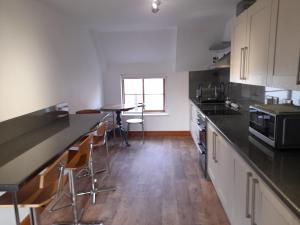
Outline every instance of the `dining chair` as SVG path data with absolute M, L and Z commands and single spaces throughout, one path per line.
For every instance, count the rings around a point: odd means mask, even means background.
M 127 133 L 131 132 L 130 131 L 130 125 L 134 124 L 138 124 L 141 125 L 142 131 L 142 139 L 144 144 L 144 116 L 145 104 L 143 103 L 139 103 L 137 107 L 137 108 L 141 108 L 141 112 L 140 115 L 136 118 L 128 119 L 126 120 L 127 126 Z

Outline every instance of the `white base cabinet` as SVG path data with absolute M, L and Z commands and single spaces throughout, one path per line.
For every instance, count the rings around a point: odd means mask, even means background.
M 230 146 L 214 128 L 208 123 L 207 134 L 208 158 L 208 172 L 216 190 L 224 208 L 228 217 L 230 218 L 232 214 L 232 204 L 233 192 L 232 194 L 233 186 L 233 177 L 232 175 L 234 171 L 233 156 L 232 158 Z
M 285 205 L 248 165 L 216 129 L 209 122 L 207 135 L 208 144 L 208 172 L 211 178 L 221 202 L 232 225 L 300 225 L 300 221 Z

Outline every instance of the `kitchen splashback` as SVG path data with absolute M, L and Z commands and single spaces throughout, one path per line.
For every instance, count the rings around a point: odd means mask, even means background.
M 291 99 L 293 100 L 293 104 L 298 105 L 300 105 L 300 91 L 295 91 L 276 88 L 260 86 L 242 84 L 234 83 L 230 83 L 229 93 L 229 97 L 233 100 L 241 104 L 244 108 L 248 108 L 249 104 L 253 104 L 258 103 L 262 104 L 266 103 L 266 99 L 271 97 L 275 97 L 278 98 L 278 103 L 281 104 L 287 99 Z
M 220 69 L 216 70 L 196 71 L 189 73 L 189 98 L 195 98 L 196 94 L 196 90 L 200 84 L 203 86 L 214 85 L 218 84 L 222 82 L 228 87 L 225 94 L 230 97 L 233 101 L 237 102 L 242 105 L 243 108 L 248 108 L 250 104 L 260 103 L 261 104 L 265 103 L 267 97 L 277 97 L 279 101 L 279 104 L 284 103 L 284 99 L 292 99 L 294 105 L 300 105 L 300 91 L 287 90 L 283 89 L 268 87 L 251 85 L 235 83 L 229 83 L 230 75 L 229 69 Z
M 208 70 L 202 71 L 194 71 L 189 73 L 189 97 L 191 98 L 195 98 L 196 96 L 196 90 L 200 85 L 203 87 L 207 87 L 210 83 L 212 86 L 217 85 L 222 82 L 226 84 L 230 83 L 229 82 L 229 69 L 225 68 L 223 69 Z

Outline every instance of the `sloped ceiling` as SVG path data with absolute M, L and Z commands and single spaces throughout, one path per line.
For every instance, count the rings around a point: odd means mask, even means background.
M 116 32 L 99 32 L 95 33 L 96 38 L 98 46 L 103 52 L 107 61 L 110 65 L 123 64 L 129 64 L 154 62 L 160 62 L 165 61 L 170 62 L 176 60 L 176 29 L 163 29 L 159 30 L 128 31 Z
M 206 62 L 202 62 L 198 65 L 194 65 L 200 55 L 206 55 L 208 51 L 202 52 L 197 52 L 202 49 L 192 47 L 199 38 L 199 45 L 203 46 L 208 45 L 220 39 L 222 35 L 225 22 L 231 18 L 234 14 L 235 6 L 239 0 L 162 0 L 161 10 L 156 14 L 151 13 L 151 0 L 37 0 L 45 2 L 55 7 L 66 14 L 90 27 L 93 31 L 94 37 L 99 51 L 101 51 L 102 59 L 108 64 L 117 64 L 140 63 L 163 61 L 172 61 L 180 64 L 180 70 L 186 70 L 195 69 Z M 201 41 L 201 32 L 206 33 Z M 188 28 L 188 34 L 177 32 L 185 32 Z M 180 42 L 176 41 L 178 36 L 180 37 Z M 194 35 L 197 40 L 190 37 Z M 190 44 L 188 43 L 191 39 L 193 40 Z

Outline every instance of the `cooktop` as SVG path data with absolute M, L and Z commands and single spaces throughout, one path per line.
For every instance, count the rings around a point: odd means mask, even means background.
M 230 108 L 224 104 L 200 104 L 198 105 L 201 111 L 206 115 L 239 115 L 240 113 L 239 111 L 235 110 L 234 110 Z

